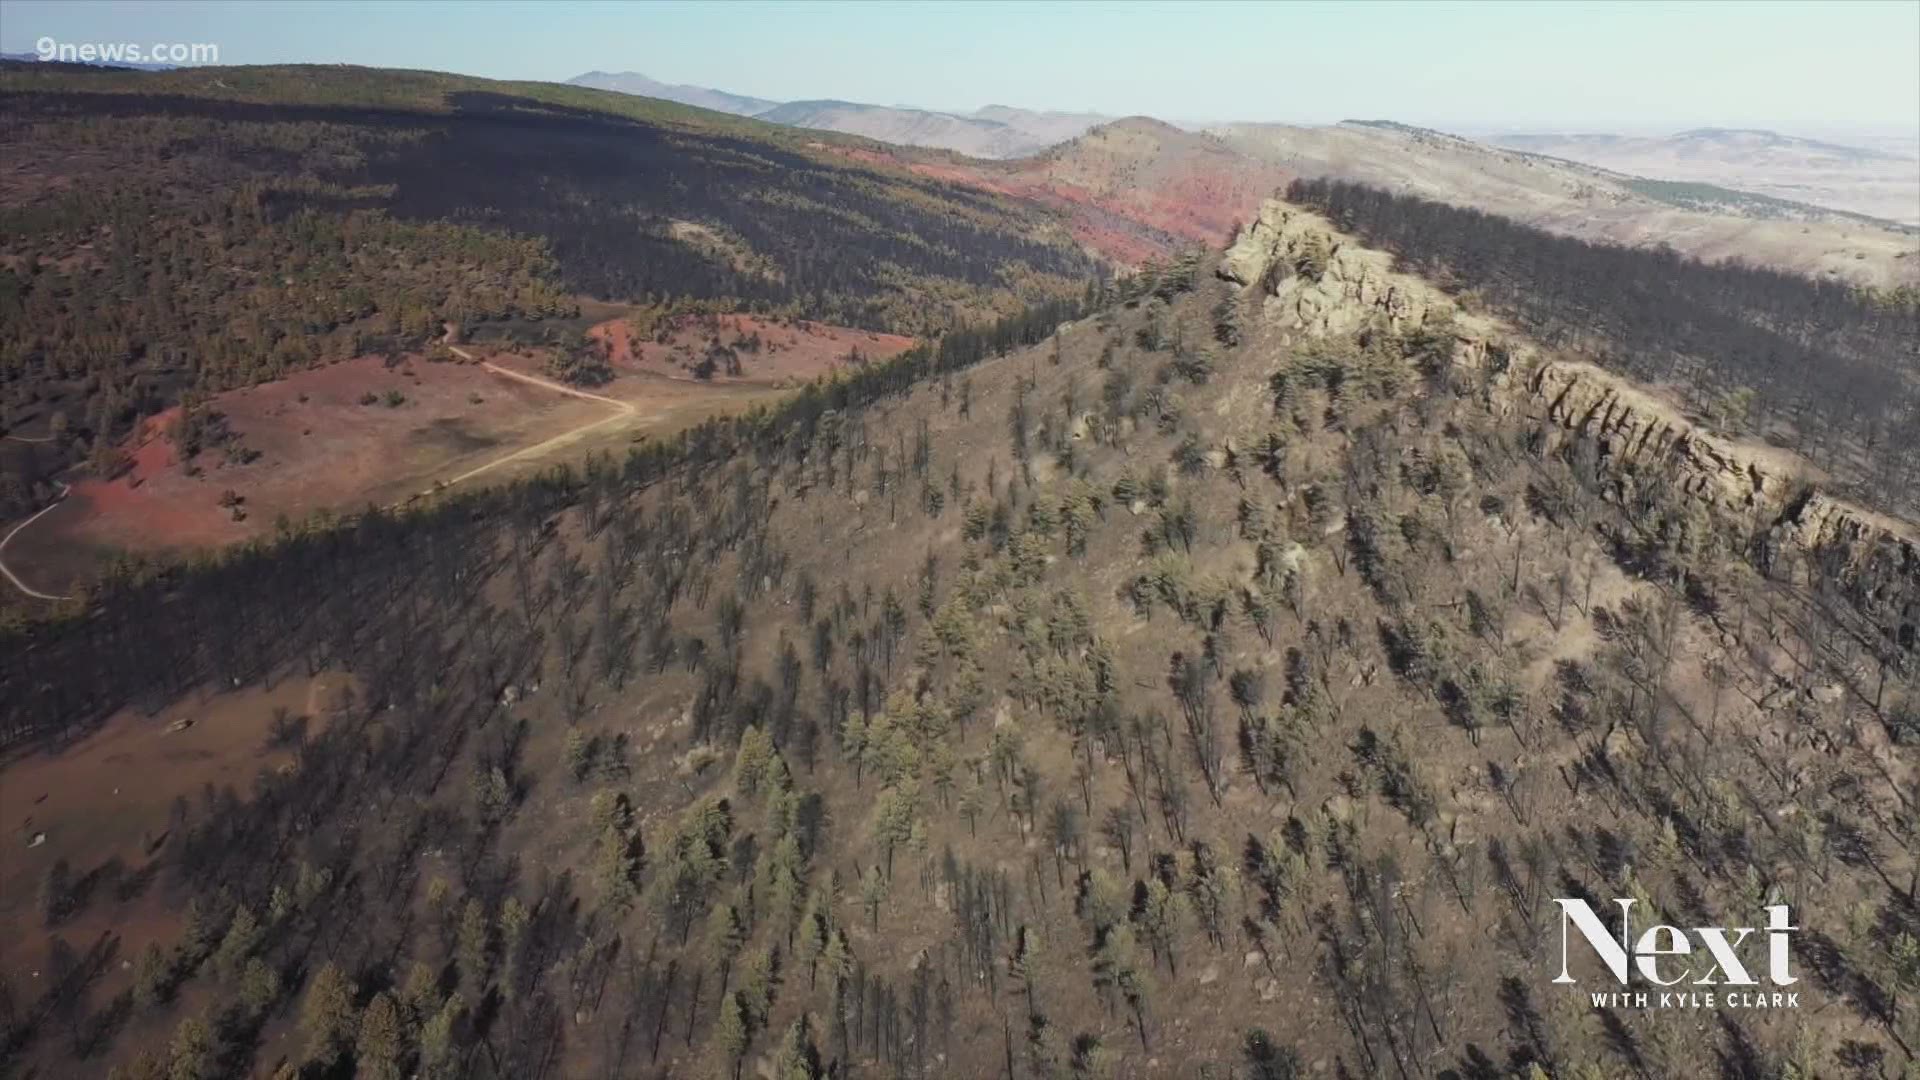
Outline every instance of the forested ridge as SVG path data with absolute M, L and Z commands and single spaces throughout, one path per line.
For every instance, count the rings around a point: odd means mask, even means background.
M 1472 293 L 1547 343 L 1594 352 L 1608 366 L 1642 381 L 1675 387 L 1691 406 L 1724 429 L 1762 436 L 1800 451 L 1848 489 L 1896 512 L 1920 506 L 1920 456 L 1906 451 L 1920 443 L 1920 299 L 1910 288 L 1882 293 L 1730 261 L 1708 264 L 1665 249 L 1626 248 L 1561 237 L 1490 214 L 1339 181 L 1295 181 L 1288 198 L 1318 210 L 1371 245 L 1393 251 L 1411 269 Z
M 56 441 L 61 462 L 86 458 L 110 472 L 118 441 L 137 419 L 183 399 L 270 379 L 302 366 L 371 353 L 419 350 L 450 324 L 570 315 L 577 295 L 624 301 L 696 299 L 740 309 L 926 336 L 1050 296 L 1077 295 L 1095 267 L 1041 211 L 809 148 L 773 127 L 611 94 L 401 73 L 246 68 L 214 80 L 90 71 L 44 73 L 15 65 L 0 74 L 0 148 L 15 168 L 0 199 L 0 428 Z M 9 462 L 0 507 L 17 513 L 52 490 L 43 463 L 32 476 Z
M 0 1049 L 28 1067 L 131 1077 L 988 1076 L 1443 1077 L 1449 1080 L 1894 1077 L 1920 1048 L 1920 916 L 1912 774 L 1920 720 L 1912 656 L 1858 625 L 1846 584 L 1755 561 L 1759 523 L 1728 519 L 1652 476 L 1603 477 L 1590 441 L 1557 439 L 1498 402 L 1494 372 L 1450 364 L 1431 327 L 1372 324 L 1329 338 L 1293 333 L 1195 254 L 1078 304 L 1059 303 L 814 387 L 781 408 L 520 485 L 318 528 L 202 566 L 112 577 L 83 614 L 0 642 L 13 745 L 78 739 L 126 702 L 168 721 L 191 686 L 220 698 L 324 672 L 353 691 L 264 725 L 288 767 L 182 798 L 140 861 L 47 867 L 17 936 L 43 978 L 0 982 Z M 1747 925 L 1764 902 L 1792 904 L 1802 1010 L 1645 1011 L 1592 1005 L 1585 987 L 1556 987 L 1555 897 L 1630 897 L 1677 926 Z

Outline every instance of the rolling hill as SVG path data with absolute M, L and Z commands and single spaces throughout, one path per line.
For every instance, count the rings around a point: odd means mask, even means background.
M 1194 132 L 1143 116 L 1110 122 L 1025 158 L 1006 161 L 973 160 L 910 146 L 860 148 L 924 175 L 1044 203 L 1066 215 L 1082 244 L 1126 266 L 1169 255 L 1185 245 L 1213 243 L 1255 212 L 1263 198 L 1295 179 L 1341 179 L 1493 213 L 1576 238 L 1635 247 L 1665 246 L 1707 260 L 1737 259 L 1849 284 L 1879 288 L 1920 284 L 1920 230 L 1800 201 L 1696 182 L 1661 181 L 1391 122 L 1350 122 L 1326 126 L 1236 123 Z
M 1026 200 L 939 183 L 866 154 L 864 140 L 794 129 L 650 98 L 551 84 L 502 83 L 442 74 L 335 67 L 233 67 L 148 73 L 36 64 L 0 68 L 0 317 L 0 426 L 34 444 L 7 443 L 0 455 L 0 512 L 11 518 L 54 497 L 57 471 L 84 459 L 103 474 L 118 469 L 121 438 L 166 409 L 338 359 L 420 352 L 454 326 L 571 320 L 583 299 L 819 320 L 864 330 L 928 335 L 1084 290 L 1097 267 L 1055 212 Z
M 1256 212 L 1261 201 L 1293 178 L 1292 172 L 1246 155 L 1213 136 L 1187 131 L 1151 118 L 1135 117 L 1109 122 L 1027 159 L 987 161 L 905 147 L 881 150 L 889 160 L 920 175 L 1047 206 L 1069 223 L 1074 236 L 1086 247 L 1123 266 L 1134 267 L 1190 247 L 1217 244 Z
M 1296 179 L 1341 179 L 1492 213 L 1580 239 L 1636 247 L 1666 247 L 1707 260 L 1736 259 L 1848 284 L 1881 288 L 1920 283 L 1920 231 L 1812 205 L 1708 185 L 1657 181 L 1400 124 L 1350 122 L 1328 126 L 1237 124 L 1192 132 L 1145 116 L 1114 121 L 1025 159 L 1000 162 L 978 161 L 911 148 L 865 149 L 922 174 L 1039 202 L 1065 213 L 1082 243 L 1125 265 L 1169 255 L 1185 245 L 1214 243 L 1251 217 L 1265 197 Z
M 1092 114 L 1038 112 L 993 106 L 967 114 L 834 101 L 801 101 L 767 105 L 761 119 L 984 159 L 1020 159 L 1007 171 L 933 158 L 921 170 L 983 186 L 1027 193 L 1073 208 L 1080 236 L 1096 249 L 1128 263 L 1216 233 L 1209 228 L 1248 216 L 1265 194 L 1297 177 L 1349 180 L 1500 214 L 1578 237 L 1628 245 L 1665 244 L 1706 259 L 1736 258 L 1878 287 L 1920 283 L 1920 149 L 1853 147 L 1762 132 L 1702 129 L 1659 140 L 1611 136 L 1503 135 L 1474 140 L 1392 122 L 1352 122 L 1323 126 L 1231 122 L 1205 128 L 1215 141 L 1140 117 L 1120 123 Z M 661 85 L 633 75 L 632 92 L 734 99 L 723 92 Z M 1232 172 L 1247 178 L 1246 190 L 1214 179 Z M 598 72 L 573 81 L 606 82 Z
M 1578 238 L 1631 246 L 1666 246 L 1708 260 L 1738 258 L 1803 274 L 1880 287 L 1920 282 L 1920 231 L 1817 206 L 1705 185 L 1688 186 L 1648 181 L 1634 175 L 1398 124 L 1349 122 L 1322 128 L 1258 123 L 1227 125 L 1212 130 L 1237 151 L 1305 178 L 1342 179 L 1493 213 Z

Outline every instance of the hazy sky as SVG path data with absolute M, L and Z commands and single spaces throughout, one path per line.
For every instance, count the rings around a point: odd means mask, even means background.
M 181 0 L 0 0 L 0 49 L 30 53 L 43 35 L 61 42 L 213 43 L 223 63 L 343 62 L 559 81 L 589 70 L 628 71 L 774 99 L 827 98 L 960 109 L 995 103 L 1196 120 L 1236 119 L 1311 122 L 1380 117 L 1458 130 L 1523 129 L 1668 131 L 1701 126 L 1765 127 L 1804 133 L 1920 134 L 1920 0 L 1807 3 L 1301 3 L 1297 4 L 833 3 L 218 3 Z

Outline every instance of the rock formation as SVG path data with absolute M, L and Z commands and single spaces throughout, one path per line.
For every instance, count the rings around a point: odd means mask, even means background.
M 1421 326 L 1430 319 L 1448 319 L 1457 337 L 1455 361 L 1476 366 L 1484 360 L 1488 343 L 1499 335 L 1495 322 L 1461 312 L 1450 296 L 1419 277 L 1395 271 L 1391 254 L 1361 246 L 1320 216 L 1271 198 L 1226 252 L 1216 273 L 1243 286 L 1257 286 L 1268 295 L 1263 314 L 1292 329 L 1319 336 L 1348 333 L 1371 321 L 1382 320 L 1395 331 Z
M 1920 649 L 1920 529 L 1819 491 L 1803 461 L 1773 448 L 1744 445 L 1710 434 L 1672 407 L 1624 379 L 1586 363 L 1557 360 L 1540 364 L 1519 384 L 1528 413 L 1558 431 L 1594 438 L 1602 469 L 1632 468 L 1643 475 L 1662 476 L 1688 496 L 1745 519 L 1769 523 L 1758 555 L 1764 570 L 1777 576 L 1805 581 L 1808 559 L 1819 562 L 1823 577 L 1840 585 L 1861 612 L 1906 649 Z
M 1512 329 L 1491 319 L 1461 314 L 1448 294 L 1420 278 L 1393 270 L 1391 254 L 1364 248 L 1319 216 L 1276 199 L 1265 202 L 1254 222 L 1243 230 L 1217 267 L 1218 276 L 1266 294 L 1263 315 L 1289 329 L 1314 336 L 1348 333 L 1379 319 L 1397 331 L 1422 325 L 1431 318 L 1448 319 L 1456 336 L 1455 362 L 1479 368 L 1495 355 L 1523 376 L 1498 380 L 1501 408 L 1521 411 L 1562 436 L 1585 435 L 1598 444 L 1600 468 L 1664 477 L 1687 496 L 1744 519 L 1769 523 L 1761 557 L 1770 574 L 1800 576 L 1809 559 L 1818 561 L 1827 580 L 1837 581 L 1866 616 L 1907 649 L 1920 649 L 1920 529 L 1816 490 L 1812 473 L 1798 457 L 1769 447 L 1747 445 L 1715 435 L 1688 419 L 1681 410 L 1627 380 L 1588 363 L 1562 359 L 1533 360 L 1539 351 Z
M 1612 465 L 1629 464 L 1664 474 L 1690 496 L 1738 513 L 1784 509 L 1791 477 L 1765 471 L 1730 444 L 1698 428 L 1669 405 L 1639 390 L 1632 383 L 1584 362 L 1552 361 L 1539 364 L 1524 382 L 1532 412 L 1559 428 L 1595 439 L 1602 461 Z

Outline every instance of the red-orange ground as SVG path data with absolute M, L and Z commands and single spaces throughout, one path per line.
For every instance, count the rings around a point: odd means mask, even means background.
M 885 359 L 913 345 L 910 338 L 810 323 L 726 315 L 677 318 L 665 340 L 634 341 L 624 318 L 599 323 L 591 334 L 607 343 L 616 377 L 591 393 L 632 405 L 632 415 L 622 418 L 617 407 L 503 376 L 482 366 L 479 360 L 537 377 L 545 375 L 541 356 L 465 346 L 476 362 L 411 358 L 391 367 L 380 357 L 364 357 L 295 373 L 283 380 L 219 395 L 206 407 L 224 415 L 240 446 L 259 456 L 244 465 L 219 448 L 204 449 L 193 461 L 197 474 L 183 468 L 171 432 L 180 420 L 177 408 L 148 419 L 124 447 L 131 465 L 114 478 L 79 478 L 65 500 L 16 536 L 4 552 L 8 565 L 35 589 L 64 594 L 97 573 L 102 559 L 116 552 L 151 553 L 211 548 L 271 533 L 280 517 L 296 523 L 320 509 L 343 512 L 394 504 L 526 449 L 537 449 L 506 464 L 529 469 L 595 448 L 616 450 L 643 432 L 665 432 L 717 413 L 738 410 L 843 367 L 855 351 L 866 360 Z M 691 370 L 716 336 L 723 343 L 757 335 L 761 349 L 741 354 L 741 375 L 698 380 Z M 228 490 L 240 497 L 241 520 L 221 500 Z M 506 478 L 511 468 L 486 468 L 485 481 Z M 386 404 L 392 390 L 404 399 L 396 406 Z M 586 428 L 580 439 L 561 438 Z

